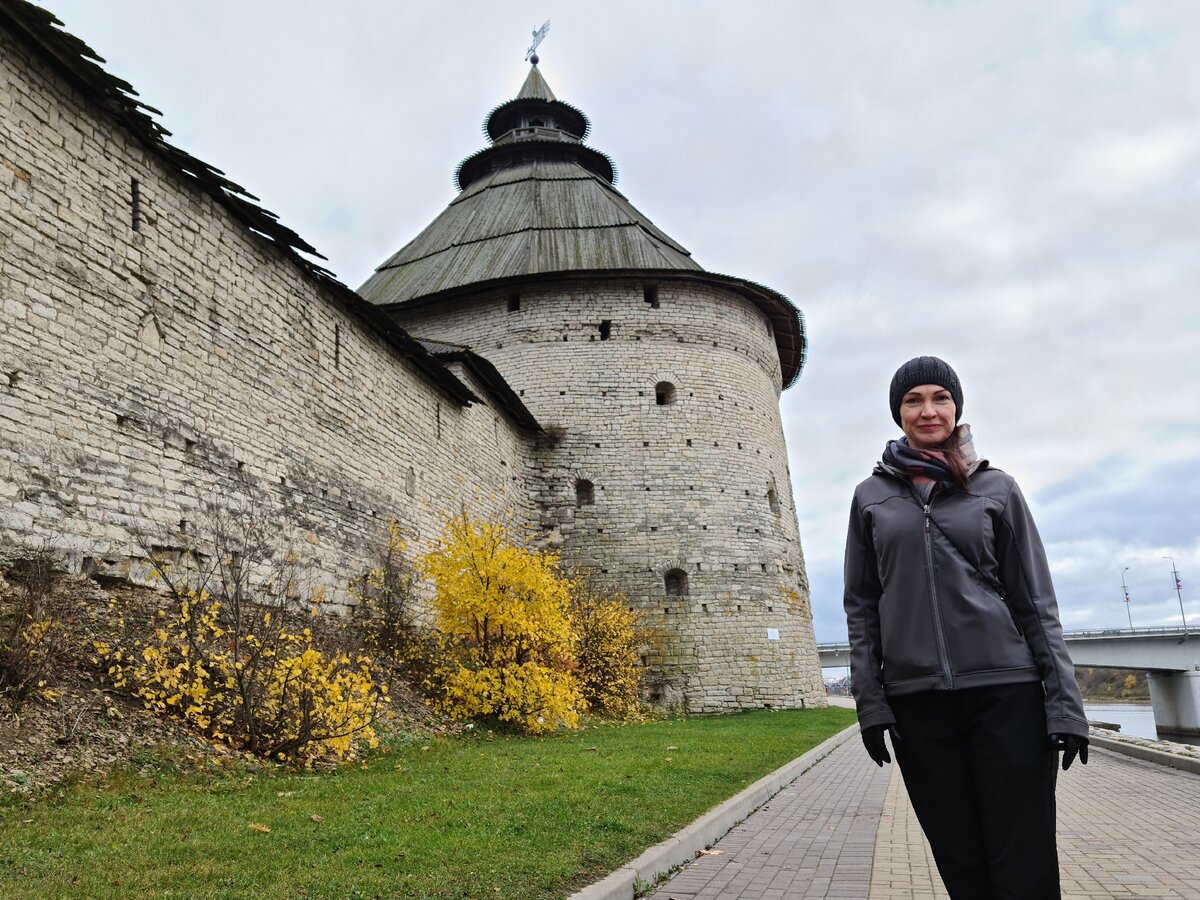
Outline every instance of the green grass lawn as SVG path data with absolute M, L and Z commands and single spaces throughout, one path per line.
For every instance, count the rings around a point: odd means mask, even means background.
M 730 796 L 853 722 L 852 710 L 831 708 L 805 711 L 759 711 L 712 718 L 669 719 L 646 724 L 591 727 L 575 734 L 538 738 L 474 735 L 401 746 L 366 763 L 319 776 L 282 770 L 218 774 L 114 774 L 97 783 L 72 786 L 63 797 L 0 806 L 0 897 L 251 897 L 558 898 L 608 873 Z

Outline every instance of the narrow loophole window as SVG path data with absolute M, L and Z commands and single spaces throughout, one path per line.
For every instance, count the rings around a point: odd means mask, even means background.
M 590 480 L 584 479 L 578 479 L 575 484 L 576 507 L 580 507 L 593 505 L 595 501 L 595 495 L 594 484 Z
M 651 308 L 658 309 L 659 305 L 658 291 L 656 286 L 650 285 L 645 285 L 643 293 L 644 297 L 644 302 Z
M 606 341 L 610 339 L 611 333 L 611 320 L 601 320 L 599 327 L 599 335 L 601 341 Z
M 676 400 L 677 395 L 675 386 L 671 383 L 666 381 L 657 383 L 655 390 L 656 405 L 664 406 L 673 404 Z
M 509 296 L 507 303 L 507 308 L 509 312 L 515 312 L 520 310 L 520 296 L 515 294 Z
M 665 573 L 664 580 L 665 591 L 667 596 L 672 597 L 680 597 L 687 596 L 688 592 L 688 580 L 687 575 L 682 569 L 671 569 Z
M 335 369 L 340 369 L 341 338 L 340 331 L 340 325 L 335 324 L 334 337 L 334 359 Z

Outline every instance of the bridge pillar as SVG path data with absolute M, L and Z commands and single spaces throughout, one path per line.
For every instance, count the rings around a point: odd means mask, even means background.
M 1200 736 L 1200 671 L 1150 672 L 1147 677 L 1156 728 L 1161 737 L 1168 738 L 1173 735 Z

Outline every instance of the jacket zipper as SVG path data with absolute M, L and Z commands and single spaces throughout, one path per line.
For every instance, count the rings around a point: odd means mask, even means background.
M 930 503 L 924 503 L 924 543 L 926 559 L 926 568 L 931 599 L 931 606 L 943 675 L 947 679 L 949 690 L 955 690 L 955 680 L 950 662 L 940 609 L 940 601 L 937 591 L 933 565 Z

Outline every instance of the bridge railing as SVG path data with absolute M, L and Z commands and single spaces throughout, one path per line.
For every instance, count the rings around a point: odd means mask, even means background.
M 1159 637 L 1186 637 L 1195 636 L 1200 638 L 1200 633 L 1194 628 L 1187 628 L 1180 626 L 1163 627 L 1118 628 L 1104 629 L 1085 629 L 1065 631 L 1064 638 L 1068 640 L 1076 640 Z M 817 644 L 818 653 L 842 653 L 850 651 L 848 642 L 822 642 Z
M 1186 637 L 1192 634 L 1197 634 L 1196 629 L 1179 626 L 1171 627 L 1155 627 L 1073 630 L 1064 632 L 1064 638 L 1071 640 L 1106 639 L 1125 637 L 1141 638 L 1146 637 Z

